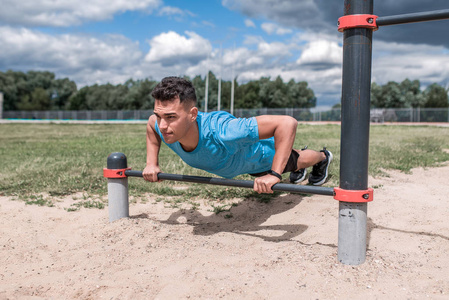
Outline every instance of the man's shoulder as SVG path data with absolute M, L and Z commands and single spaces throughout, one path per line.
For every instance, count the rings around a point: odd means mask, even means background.
M 228 112 L 224 111 L 213 111 L 211 112 L 199 112 L 203 117 L 207 117 L 212 118 L 210 117 L 221 118 L 235 118 L 233 115 Z
M 224 111 L 216 111 L 212 112 L 204 113 L 199 113 L 199 117 L 201 118 L 202 125 L 203 124 L 207 126 L 212 126 L 215 124 L 219 124 L 223 125 L 223 123 L 229 120 L 235 119 L 235 117 L 229 113 Z
M 151 128 L 155 129 L 156 120 L 156 118 L 157 120 L 156 115 L 154 115 L 154 114 L 150 116 L 148 120 L 147 125 L 148 126 L 153 127 Z

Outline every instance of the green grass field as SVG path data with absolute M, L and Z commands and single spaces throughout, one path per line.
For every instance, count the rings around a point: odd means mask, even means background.
M 53 196 L 69 195 L 78 192 L 83 192 L 88 195 L 105 196 L 107 180 L 101 175 L 106 164 L 107 156 L 112 152 L 124 152 L 128 158 L 128 165 L 135 170 L 143 170 L 146 156 L 145 141 L 145 124 L 136 125 L 116 124 L 91 125 L 59 124 L 0 124 L 0 194 L 26 199 L 43 193 Z M 416 167 L 434 167 L 449 160 L 449 128 L 419 126 L 371 126 L 370 141 L 370 158 L 369 173 L 374 176 L 385 175 L 383 169 L 395 169 L 407 172 Z M 245 198 L 257 196 L 251 190 L 194 184 L 168 182 L 158 183 L 149 183 L 139 178 L 129 178 L 130 194 L 138 197 L 147 192 L 163 196 L 177 196 L 178 201 L 187 201 L 195 196 L 208 199 Z M 340 125 L 299 125 L 295 148 L 301 148 L 308 144 L 310 149 L 320 150 L 323 146 L 333 152 L 335 158 L 330 171 L 330 179 L 326 186 L 337 186 L 339 174 L 340 138 Z M 163 172 L 210 176 L 207 172 L 194 169 L 186 165 L 164 145 L 161 151 L 160 163 Z M 174 185 L 190 186 L 188 189 L 175 189 Z M 252 179 L 247 174 L 236 179 Z M 284 174 L 284 179 L 288 179 L 288 174 Z

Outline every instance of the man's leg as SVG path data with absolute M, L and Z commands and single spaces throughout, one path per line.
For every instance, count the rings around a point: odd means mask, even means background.
M 306 146 L 300 150 L 293 149 L 291 157 L 294 161 L 293 165 L 290 164 L 290 159 L 288 166 L 291 171 L 289 176 L 290 182 L 296 184 L 301 182 L 305 180 L 307 176 L 307 170 L 306 168 L 311 166 L 322 160 L 322 158 L 319 152 L 311 150 L 307 150 L 307 146 Z
M 297 161 L 297 169 L 290 174 L 290 181 L 293 183 L 299 183 L 306 179 L 305 178 L 307 174 L 306 168 L 313 166 L 312 172 L 309 177 L 309 183 L 316 185 L 320 185 L 324 184 L 327 179 L 328 175 L 328 169 L 331 162 L 333 158 L 332 153 L 325 148 L 320 151 L 308 150 L 310 149 L 294 150 L 300 154 Z
M 295 171 L 306 168 L 310 167 L 326 159 L 326 154 L 325 156 L 324 152 L 320 152 L 312 150 L 307 149 L 303 150 L 298 150 L 294 149 L 299 153 L 299 157 L 297 163 L 297 168 Z

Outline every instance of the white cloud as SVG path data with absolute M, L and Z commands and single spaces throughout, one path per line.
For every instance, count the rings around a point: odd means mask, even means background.
M 158 80 L 165 76 L 173 75 L 204 76 L 208 70 L 220 75 L 220 65 L 222 61 L 222 75 L 225 80 L 230 80 L 233 69 L 240 82 L 258 79 L 262 76 L 276 77 L 280 75 L 285 80 L 307 81 L 317 97 L 319 105 L 327 104 L 332 105 L 340 100 L 341 88 L 341 71 L 342 54 L 341 39 L 316 33 L 296 34 L 293 38 L 294 42 L 268 42 L 257 36 L 247 36 L 245 44 L 234 49 L 223 49 L 223 56 L 221 60 L 219 49 L 214 49 L 208 40 L 194 32 L 186 32 L 182 34 L 167 32 L 153 37 L 149 42 L 151 48 L 146 55 L 139 48 L 138 44 L 120 35 L 95 37 L 69 34 L 51 35 L 34 30 L 9 27 L 0 27 L 0 44 L 3 48 L 0 52 L 0 70 L 48 70 L 55 73 L 58 77 L 67 77 L 76 81 L 79 86 L 110 82 L 114 84 L 122 83 L 131 78 L 139 79 L 149 77 Z M 441 83 L 449 77 L 449 57 L 448 48 L 424 45 L 415 45 L 374 41 L 373 46 L 373 81 L 383 84 L 390 80 L 399 82 L 407 78 L 412 80 L 419 79 L 423 85 L 435 82 Z
M 246 27 L 249 27 L 256 28 L 256 27 L 255 23 L 251 20 L 247 19 L 246 18 L 244 22 Z
M 315 40 L 317 41 L 312 41 L 308 44 L 307 44 L 302 52 L 300 57 L 297 61 L 298 64 L 342 64 L 342 48 L 336 42 L 325 40 Z
M 246 48 L 237 48 L 237 49 L 225 51 L 224 55 L 223 56 L 223 64 L 226 65 L 230 65 L 241 64 L 245 62 L 249 58 L 254 55 L 251 51 Z
M 165 6 L 159 10 L 158 15 L 164 16 L 171 15 L 183 15 L 185 14 L 184 11 L 177 7 Z
M 2 9 L 0 11 L 0 22 L 11 24 L 18 24 L 32 26 L 62 26 L 79 25 L 86 21 L 96 21 L 110 19 L 116 14 L 127 11 L 135 11 L 139 10 L 146 11 L 150 11 L 161 5 L 161 0 L 78 0 L 80 1 L 66 0 L 53 1 L 49 0 L 1 0 Z
M 123 77 L 129 77 L 130 68 L 138 64 L 143 56 L 137 44 L 121 36 L 107 36 L 102 40 L 97 38 L 64 34 L 54 36 L 27 29 L 20 29 L 8 27 L 0 27 L 0 43 L 3 49 L 0 53 L 0 69 L 50 70 L 60 76 L 68 76 L 74 80 L 91 84 L 101 78 L 96 78 L 94 74 L 117 74 L 127 74 Z M 113 81 L 110 77 L 103 77 L 102 82 Z
M 263 23 L 261 26 L 261 27 L 266 33 L 270 35 L 274 33 L 278 35 L 283 35 L 292 33 L 293 31 L 290 29 L 282 27 L 274 23 Z
M 399 82 L 407 78 L 413 80 L 418 79 L 424 86 L 435 82 L 440 83 L 446 81 L 449 76 L 449 56 L 446 48 L 441 46 L 417 45 L 404 44 L 376 41 L 373 45 L 373 81 L 383 85 L 389 81 L 394 81 Z
M 214 24 L 211 22 L 203 20 L 201 23 L 205 26 L 207 27 L 214 28 L 216 27 L 215 24 Z
M 165 6 L 160 9 L 159 8 L 158 15 L 161 16 L 170 16 L 183 17 L 187 15 L 190 16 L 194 16 L 196 15 L 187 10 L 183 10 L 177 7 L 167 6 Z
M 279 57 L 290 56 L 291 54 L 290 50 L 296 46 L 294 45 L 288 45 L 280 42 L 276 42 L 270 43 L 263 42 L 258 44 L 258 53 L 256 54 L 266 57 Z
M 264 42 L 264 40 L 261 36 L 247 35 L 244 40 L 243 43 L 245 45 L 252 45 L 262 43 Z
M 185 31 L 187 37 L 171 31 L 156 36 L 149 41 L 151 48 L 145 58 L 146 61 L 153 63 L 159 63 L 165 66 L 172 66 L 177 64 L 186 65 L 193 65 L 206 58 L 212 50 L 212 47 L 209 41 L 200 36 L 194 32 Z

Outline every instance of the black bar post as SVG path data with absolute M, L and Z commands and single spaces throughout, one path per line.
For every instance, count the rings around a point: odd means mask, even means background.
M 366 190 L 368 186 L 368 167 L 370 112 L 370 95 L 372 52 L 372 29 L 364 28 L 352 28 L 344 30 L 343 53 L 342 94 L 341 125 L 341 149 L 340 172 L 340 188 L 347 190 Z M 338 251 L 338 259 L 342 264 L 357 265 L 364 263 L 366 257 L 367 203 L 339 202 Z M 344 15 L 367 14 L 373 14 L 373 0 L 344 0 Z
M 378 17 L 376 22 L 378 26 L 383 26 L 401 24 L 420 22 L 429 21 L 441 20 L 445 19 L 449 19 L 449 9 L 444 9 L 446 10 L 441 10 L 425 12 L 421 12 L 408 14 L 405 14 L 389 16 Z
M 225 186 L 248 188 L 252 189 L 254 185 L 254 181 L 248 180 L 240 180 L 210 177 L 197 176 L 177 174 L 159 173 L 158 175 L 158 179 L 176 181 L 196 183 Z M 288 184 L 283 183 L 279 183 L 272 186 L 273 191 L 278 191 L 294 193 L 313 194 L 317 194 L 330 196 L 334 196 L 334 189 L 329 187 L 325 187 L 311 186 Z M 143 177 L 142 172 L 133 170 L 126 170 L 124 175 L 131 177 Z

